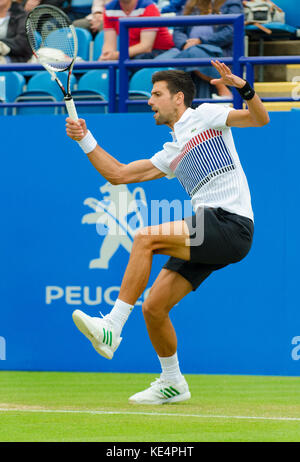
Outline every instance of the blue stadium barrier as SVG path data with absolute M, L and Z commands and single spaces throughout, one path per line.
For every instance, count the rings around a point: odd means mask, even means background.
M 105 242 L 106 235 L 100 224 L 111 224 L 107 209 L 109 198 L 117 191 L 122 194 L 124 208 L 145 196 L 147 202 L 166 200 L 190 201 L 178 182 L 165 179 L 119 187 L 110 186 L 90 164 L 77 145 L 65 135 L 65 116 L 2 117 L 2 132 L 16 134 L 2 139 L 2 161 L 0 184 L 2 203 L 2 215 L 6 225 L 2 227 L 0 281 L 1 300 L 0 319 L 0 336 L 6 342 L 6 356 L 0 356 L 0 370 L 41 370 L 119 372 L 146 372 L 159 373 L 160 366 L 147 334 L 141 307 L 147 291 L 140 298 L 123 331 L 123 340 L 112 362 L 100 357 L 73 324 L 72 311 L 78 308 L 93 316 L 109 312 L 116 297 L 129 256 L 126 244 L 132 242 L 129 217 L 126 221 L 127 242 Z M 199 290 L 190 294 L 172 310 L 171 315 L 178 337 L 178 353 L 183 373 L 284 375 L 300 376 L 299 256 L 300 252 L 299 230 L 300 220 L 298 212 L 300 191 L 298 174 L 300 167 L 298 133 L 300 110 L 287 113 L 270 113 L 271 123 L 263 128 L 232 129 L 236 145 L 250 187 L 255 218 L 254 246 L 243 261 L 216 272 L 205 281 Z M 171 139 L 168 127 L 155 125 L 152 114 L 127 114 L 88 115 L 86 119 L 89 128 L 104 148 L 125 163 L 151 155 L 160 150 L 163 143 Z M 155 255 L 148 290 L 168 257 Z M 99 260 L 106 244 L 111 251 L 104 262 Z M 96 203 L 99 215 L 94 216 Z M 191 214 L 188 208 L 183 215 Z

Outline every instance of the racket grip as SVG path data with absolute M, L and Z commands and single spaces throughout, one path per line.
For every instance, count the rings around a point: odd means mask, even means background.
M 69 96 L 68 96 L 64 98 L 66 108 L 70 118 L 75 121 L 79 120 L 78 119 L 78 117 L 76 109 L 73 98 Z

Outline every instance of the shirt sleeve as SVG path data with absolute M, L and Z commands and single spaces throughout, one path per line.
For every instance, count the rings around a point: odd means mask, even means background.
M 146 7 L 142 16 L 143 17 L 155 17 L 160 16 L 160 12 L 155 4 L 151 4 Z M 154 26 L 150 28 L 139 28 L 142 30 L 147 30 L 149 31 L 158 30 L 158 27 L 154 27 Z
M 115 21 L 111 19 L 111 18 L 106 15 L 106 11 L 104 9 L 103 16 L 103 29 L 114 29 L 115 31 Z
M 165 143 L 163 147 L 164 149 L 158 152 L 153 156 L 150 159 L 153 165 L 164 173 L 165 173 L 167 178 L 170 179 L 175 178 L 175 175 L 169 166 L 172 154 L 172 149 L 171 144 L 173 143 Z
M 206 123 L 209 128 L 216 129 L 220 129 L 229 128 L 226 124 L 229 112 L 236 109 L 220 104 L 210 103 L 205 103 L 200 105 L 196 110 L 200 118 L 204 119 Z

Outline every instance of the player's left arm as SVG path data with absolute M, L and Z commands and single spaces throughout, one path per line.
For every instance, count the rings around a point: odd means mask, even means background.
M 248 109 L 245 109 L 230 111 L 225 125 L 232 127 L 261 127 L 269 123 L 269 115 L 258 95 L 255 93 L 251 99 L 247 100 Z M 220 74 L 221 78 L 212 80 L 211 84 L 222 83 L 226 85 L 235 87 L 238 89 L 243 89 L 248 84 L 245 80 L 231 73 L 231 71 L 225 64 L 218 61 L 212 61 L 212 65 L 217 69 Z

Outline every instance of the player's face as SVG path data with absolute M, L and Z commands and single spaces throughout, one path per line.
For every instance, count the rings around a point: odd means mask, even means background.
M 169 90 L 167 86 L 167 82 L 163 81 L 158 82 L 154 83 L 150 98 L 148 102 L 154 112 L 154 118 L 157 125 L 161 125 L 164 124 L 173 128 L 174 123 L 178 118 L 178 107 L 176 103 L 176 95 L 172 95 Z

